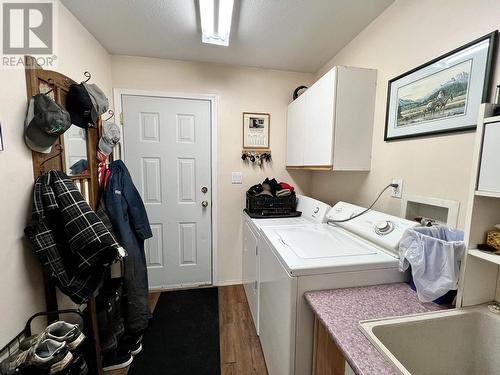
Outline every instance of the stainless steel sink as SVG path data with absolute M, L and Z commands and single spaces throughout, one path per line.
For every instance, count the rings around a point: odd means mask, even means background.
M 423 375 L 500 375 L 500 315 L 490 312 L 485 304 L 477 307 L 441 311 L 403 317 L 364 321 L 360 322 L 362 331 L 375 346 L 393 365 L 400 374 Z

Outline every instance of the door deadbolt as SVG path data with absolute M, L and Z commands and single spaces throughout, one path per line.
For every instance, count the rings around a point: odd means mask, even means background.
M 202 205 L 204 208 L 208 207 L 208 201 L 202 201 Z
M 202 190 L 201 188 L 202 193 L 206 194 L 208 192 L 208 188 L 206 187 L 202 187 Z

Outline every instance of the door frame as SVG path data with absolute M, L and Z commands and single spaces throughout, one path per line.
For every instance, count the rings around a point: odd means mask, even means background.
M 218 105 L 219 99 L 217 94 L 206 94 L 190 93 L 167 91 L 159 91 L 121 88 L 114 88 L 113 91 L 115 114 L 115 121 L 123 127 L 122 118 L 122 96 L 127 95 L 168 98 L 182 99 L 205 100 L 210 102 L 211 118 L 210 130 L 211 182 L 211 235 L 212 239 L 211 243 L 212 277 L 212 286 L 219 286 L 218 271 L 218 182 L 218 170 L 217 166 L 218 156 Z M 121 158 L 125 148 L 124 142 L 120 142 L 119 154 L 116 158 Z M 183 288 L 190 287 L 186 283 L 174 288 Z

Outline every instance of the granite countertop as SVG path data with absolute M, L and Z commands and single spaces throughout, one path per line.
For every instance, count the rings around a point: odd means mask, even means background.
M 357 375 L 382 375 L 397 374 L 389 362 L 384 358 L 364 335 L 359 325 L 359 321 L 364 320 L 422 313 L 444 309 L 442 307 L 432 303 L 423 304 L 419 301 L 415 292 L 405 283 L 397 283 L 372 286 L 309 292 L 304 295 L 314 313 L 325 326 L 334 342 L 343 353 L 346 360 Z

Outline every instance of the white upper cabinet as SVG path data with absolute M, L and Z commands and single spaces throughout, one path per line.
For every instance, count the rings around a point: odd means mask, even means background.
M 304 152 L 303 165 L 314 166 L 331 166 L 333 162 L 332 145 L 332 141 L 334 134 L 334 130 L 333 126 L 335 101 L 333 101 L 336 76 L 336 69 L 335 68 L 320 79 L 306 91 L 305 100 L 305 119 L 302 123 L 304 130 Z
M 365 171 L 371 168 L 371 155 L 376 82 L 376 70 L 339 66 L 331 70 L 323 76 L 304 93 L 289 105 L 287 123 L 287 157 L 286 164 L 288 168 L 327 170 Z

